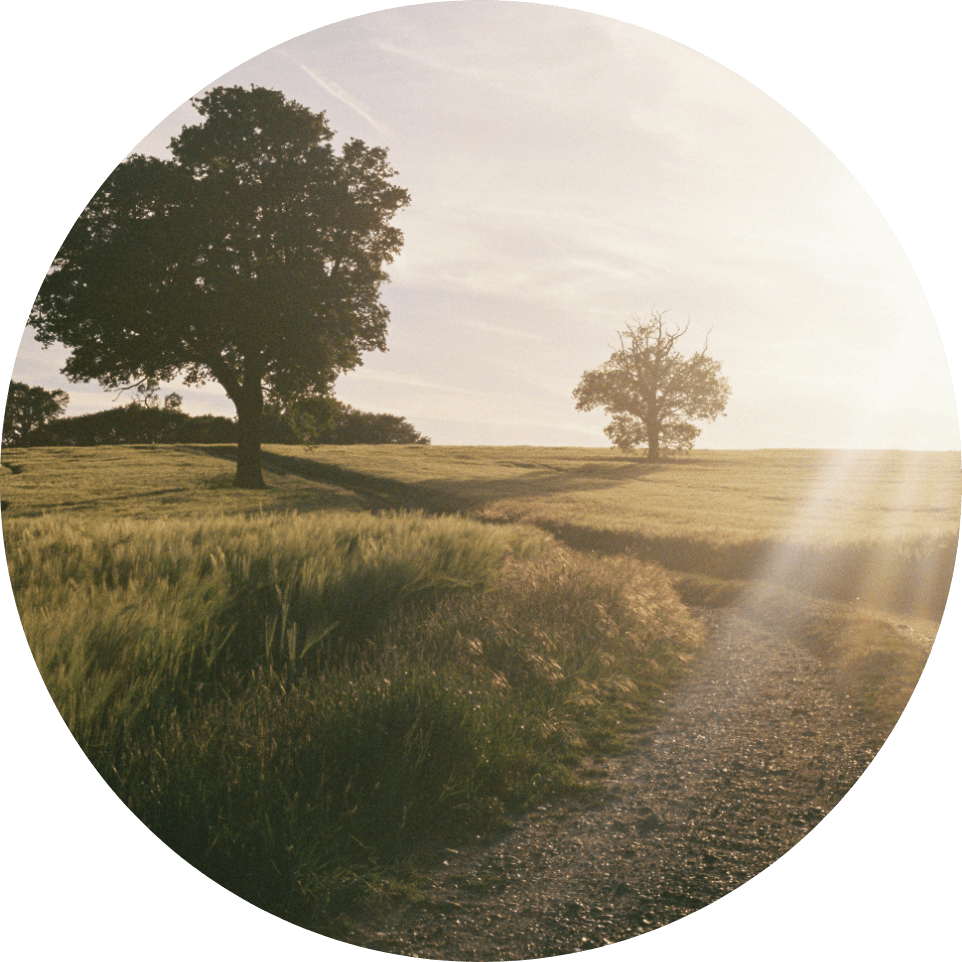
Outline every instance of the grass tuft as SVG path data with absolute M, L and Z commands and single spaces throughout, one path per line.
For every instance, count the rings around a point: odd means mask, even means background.
M 834 686 L 856 706 L 876 721 L 886 736 L 898 720 L 921 675 L 931 647 L 931 639 L 919 636 L 907 625 L 897 626 L 886 620 L 855 612 L 832 612 L 808 618 L 800 628 L 800 639 L 826 666 Z

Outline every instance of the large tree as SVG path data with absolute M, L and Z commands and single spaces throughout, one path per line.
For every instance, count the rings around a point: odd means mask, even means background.
M 647 321 L 633 317 L 625 330 L 618 333 L 620 346 L 602 366 L 584 373 L 574 393 L 577 409 L 585 411 L 601 406 L 613 418 L 604 431 L 620 449 L 628 451 L 646 444 L 648 460 L 658 461 L 662 449 L 677 451 L 689 450 L 700 432 L 691 420 L 713 420 L 724 412 L 730 392 L 729 382 L 720 375 L 721 365 L 707 355 L 707 345 L 686 360 L 674 345 L 687 331 L 688 327 L 670 330 L 663 322 L 663 313 L 653 313 Z
M 279 91 L 255 87 L 219 87 L 192 101 L 203 120 L 171 140 L 169 161 L 135 154 L 115 169 L 70 231 L 39 293 L 30 320 L 43 344 L 60 342 L 72 350 L 63 371 L 72 381 L 96 380 L 111 389 L 182 375 L 189 385 L 216 379 L 235 405 L 238 423 L 237 486 L 261 488 L 260 425 L 265 401 L 290 407 L 305 399 L 326 395 L 337 375 L 359 365 L 362 352 L 385 348 L 388 312 L 380 299 L 380 285 L 388 279 L 384 267 L 402 247 L 402 233 L 389 222 L 410 200 L 407 192 L 395 184 L 385 150 L 351 138 L 337 151 L 324 115 L 285 98 Z

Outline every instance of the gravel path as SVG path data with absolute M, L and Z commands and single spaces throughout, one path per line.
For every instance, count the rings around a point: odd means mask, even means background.
M 589 804 L 573 802 L 542 806 L 498 840 L 459 852 L 452 851 L 431 872 L 430 897 L 421 903 L 384 903 L 345 939 L 373 949 L 430 959 L 485 960 L 529 959 L 560 955 L 629 938 L 677 919 L 717 899 L 763 870 L 802 838 L 844 795 L 881 747 L 882 735 L 824 683 L 818 661 L 774 622 L 743 609 L 704 613 L 713 640 L 688 679 L 668 700 L 661 721 L 626 755 L 607 761 L 603 795 Z

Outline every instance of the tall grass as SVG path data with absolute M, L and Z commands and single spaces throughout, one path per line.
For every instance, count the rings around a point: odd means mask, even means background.
M 585 753 L 613 743 L 625 722 L 643 715 L 683 668 L 701 635 L 659 570 L 628 559 L 613 562 L 573 556 L 535 530 L 416 515 L 353 516 L 214 518 L 198 522 L 73 522 L 41 518 L 6 522 L 7 559 L 27 636 L 55 701 L 84 750 L 118 794 L 172 848 L 216 880 L 263 908 L 292 917 L 313 904 L 332 916 L 385 866 L 448 838 L 489 828 L 510 810 L 571 782 L 571 766 Z
M 259 667 L 310 658 L 315 664 L 345 657 L 346 649 L 398 604 L 452 588 L 481 586 L 491 579 L 506 551 L 529 551 L 544 539 L 517 529 L 501 534 L 458 519 L 429 520 L 420 515 L 376 517 L 337 514 L 311 517 L 216 518 L 200 522 L 108 522 L 72 524 L 48 517 L 7 523 L 5 527 L 7 559 L 21 620 L 47 684 L 75 734 L 90 745 L 164 703 L 173 708 L 192 690 Z

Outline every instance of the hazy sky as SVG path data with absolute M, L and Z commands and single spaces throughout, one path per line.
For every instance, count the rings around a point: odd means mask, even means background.
M 727 417 L 705 427 L 699 444 L 709 447 L 856 447 L 959 448 L 959 435 L 949 373 L 934 322 L 910 265 L 874 205 L 833 155 L 800 123 L 755 87 L 698 53 L 643 29 L 590 14 L 535 5 L 476 3 L 407 7 L 345 21 L 292 40 L 229 72 L 216 83 L 271 86 L 314 109 L 323 109 L 337 133 L 385 146 L 413 203 L 398 219 L 406 240 L 383 296 L 392 313 L 387 353 L 367 355 L 363 367 L 339 380 L 336 395 L 358 408 L 403 414 L 437 443 L 606 445 L 603 412 L 577 413 L 570 395 L 583 371 L 604 361 L 629 315 L 669 309 L 668 319 L 691 324 L 685 353 L 708 343 L 734 388 Z M 28 331 L 13 377 L 69 390 L 73 415 L 111 404 L 98 385 L 69 385 L 56 374 L 65 352 L 39 350 Z M 198 118 L 189 104 L 172 113 L 137 149 L 162 155 L 171 136 Z M 215 384 L 184 393 L 188 411 L 233 414 L 233 407 Z

